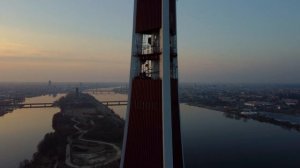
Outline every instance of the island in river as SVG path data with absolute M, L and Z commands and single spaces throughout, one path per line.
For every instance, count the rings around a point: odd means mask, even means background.
M 93 167 L 109 168 L 118 167 L 120 159 L 124 125 L 124 120 L 122 119 L 110 109 L 97 100 L 91 95 L 78 92 L 76 93 L 70 93 L 56 102 L 62 111 L 54 115 L 52 125 L 55 131 L 55 132 L 46 134 L 45 137 L 38 146 L 38 152 L 36 152 L 31 160 L 26 160 L 19 164 L 21 168 L 31 168 L 35 167 L 44 168 L 52 167 L 61 168 Z

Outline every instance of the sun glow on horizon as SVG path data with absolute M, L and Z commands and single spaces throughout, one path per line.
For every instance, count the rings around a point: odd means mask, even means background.
M 2 0 L 0 4 L 0 81 L 16 81 L 20 80 L 41 81 L 46 81 L 50 79 L 58 81 L 128 81 L 130 62 L 133 5 L 133 1 L 112 1 L 108 0 L 90 1 L 72 0 L 72 2 L 55 0 L 51 1 L 38 1 L 34 0 L 20 1 Z M 300 43 L 299 1 L 291 1 L 287 2 L 278 0 L 228 1 L 230 2 L 203 0 L 205 1 L 193 0 L 189 1 L 178 1 L 178 55 L 180 80 L 192 82 L 300 82 L 299 70 L 300 52 L 298 44 Z M 22 74 L 26 74 L 27 78 L 22 78 Z

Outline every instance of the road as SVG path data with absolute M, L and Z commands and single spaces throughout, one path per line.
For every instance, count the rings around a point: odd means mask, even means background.
M 121 154 L 121 151 L 119 147 L 112 143 L 102 141 L 85 139 L 83 137 L 84 134 L 88 132 L 88 130 L 84 130 L 78 127 L 78 125 L 81 123 L 74 118 L 70 119 L 76 123 L 72 126 L 79 132 L 74 133 L 76 134 L 80 133 L 78 140 L 86 142 L 91 142 L 96 143 L 100 145 L 107 145 L 112 147 L 116 152 L 115 156 L 109 159 L 105 162 L 100 164 L 93 165 L 92 167 L 90 166 L 79 166 L 72 163 L 71 158 L 71 148 L 72 140 L 69 136 L 68 138 L 68 142 L 66 150 L 66 158 L 65 163 L 69 166 L 75 168 L 87 168 L 98 167 L 109 164 L 110 163 L 119 159 Z

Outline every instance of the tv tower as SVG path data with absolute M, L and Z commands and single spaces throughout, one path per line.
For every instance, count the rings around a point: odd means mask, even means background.
M 184 168 L 183 159 L 181 137 L 179 108 L 178 95 L 178 74 L 177 51 L 176 5 L 176 0 L 134 0 L 134 10 L 131 63 L 129 85 L 129 101 L 127 111 L 125 130 L 121 162 L 121 168 Z

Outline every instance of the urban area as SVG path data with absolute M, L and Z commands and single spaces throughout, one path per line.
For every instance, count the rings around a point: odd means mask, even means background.
M 186 103 L 190 105 L 202 107 L 224 112 L 227 117 L 232 117 L 237 119 L 246 118 L 254 119 L 262 122 L 266 122 L 280 125 L 286 128 L 296 129 L 296 130 L 300 131 L 300 85 L 284 84 L 186 84 L 181 86 L 179 90 L 181 103 Z
M 112 88 L 112 92 L 127 94 L 128 90 L 127 85 L 123 83 L 54 83 L 50 81 L 43 83 L 2 83 L 0 86 L 0 115 L 4 115 L 21 106 L 25 98 L 43 95 L 55 95 L 61 93 L 67 94 L 52 105 L 60 107 L 60 112 L 55 114 L 53 118 L 52 125 L 55 132 L 48 133 L 43 140 L 38 146 L 38 151 L 34 155 L 32 160 L 25 160 L 20 163 L 20 167 L 24 168 L 29 167 L 91 167 L 95 166 L 102 167 L 118 167 L 120 159 L 123 134 L 124 124 L 124 120 L 117 115 L 109 108 L 97 100 L 92 96 L 81 91 L 102 88 Z M 246 120 L 250 119 L 280 126 L 289 129 L 300 131 L 300 85 L 276 84 L 271 85 L 263 84 L 206 84 L 184 83 L 179 85 L 179 91 L 180 103 L 211 109 L 222 112 L 224 112 L 224 116 L 234 119 L 242 119 Z

